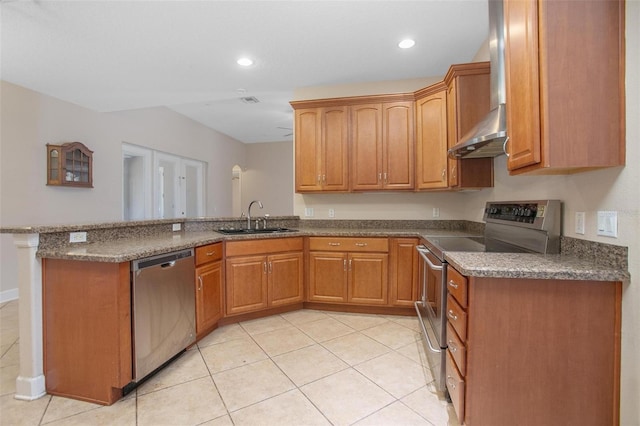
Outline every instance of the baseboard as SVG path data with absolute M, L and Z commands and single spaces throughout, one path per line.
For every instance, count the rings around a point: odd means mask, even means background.
M 16 287 L 16 289 L 12 289 L 3 291 L 0 292 L 0 303 L 3 303 L 18 299 L 19 295 L 19 291 Z

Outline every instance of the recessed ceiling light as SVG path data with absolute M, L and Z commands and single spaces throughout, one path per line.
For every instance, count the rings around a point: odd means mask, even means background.
M 415 41 L 411 39 L 406 39 L 399 42 L 398 46 L 403 49 L 407 49 L 412 47 L 415 45 Z
M 247 67 L 247 66 L 251 66 L 253 64 L 253 60 L 245 57 L 237 60 L 237 62 L 239 65 Z

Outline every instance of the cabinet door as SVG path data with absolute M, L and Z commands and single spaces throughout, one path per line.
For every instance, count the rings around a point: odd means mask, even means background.
M 458 133 L 457 125 L 458 117 L 456 110 L 457 103 L 456 99 L 457 95 L 457 80 L 454 79 L 447 91 L 447 123 L 448 149 L 457 144 L 458 140 L 462 135 Z M 448 186 L 452 188 L 457 187 L 459 183 L 458 174 L 460 159 L 447 158 L 448 168 Z
M 347 256 L 343 253 L 321 252 L 311 252 L 309 255 L 309 301 L 334 302 L 346 302 L 347 298 Z
M 222 316 L 223 312 L 222 297 L 223 269 L 223 265 L 221 261 L 216 261 L 197 268 L 196 271 L 196 330 L 198 338 L 202 337 L 202 333 L 206 332 L 212 328 Z
M 363 105 L 355 105 L 350 107 L 351 123 L 351 190 L 374 190 L 381 189 L 383 185 L 382 172 L 383 161 L 382 154 L 382 104 L 367 104 Z
M 538 39 L 538 0 L 532 0 L 522 1 L 506 1 L 504 5 L 505 27 L 505 66 L 507 114 L 507 126 L 509 138 L 507 145 L 507 151 L 509 155 L 507 163 L 509 171 L 526 166 L 539 163 L 541 159 L 540 85 L 538 55 L 539 50 Z
M 418 283 L 419 255 L 415 248 L 418 243 L 418 239 L 412 238 L 395 238 L 390 240 L 390 257 L 389 304 L 395 306 L 405 306 L 412 307 L 418 298 Z
M 415 157 L 414 148 L 415 144 L 414 123 L 414 113 L 413 102 L 397 102 L 382 104 L 383 142 L 383 163 L 382 172 L 383 188 L 388 189 L 414 189 L 415 183 Z
M 295 183 L 297 192 L 321 191 L 321 183 L 321 136 L 322 127 L 321 125 L 322 113 L 321 109 L 316 108 L 295 110 Z
M 417 117 L 416 125 L 417 129 L 417 185 L 418 189 L 446 188 L 448 184 L 447 177 L 447 152 L 446 89 L 416 101 Z
M 376 253 L 353 253 L 348 255 L 348 269 L 349 273 L 348 282 L 348 302 L 355 303 L 382 305 L 387 304 L 388 298 L 388 254 Z
M 321 182 L 323 191 L 346 191 L 349 189 L 348 172 L 348 107 L 322 108 L 322 129 L 321 133 L 322 137 L 321 162 Z
M 286 253 L 268 256 L 268 272 L 269 278 L 268 282 L 269 306 L 276 306 L 294 303 L 303 301 L 303 252 L 296 253 Z
M 227 259 L 226 264 L 226 310 L 227 314 L 235 314 L 263 309 L 267 308 L 268 303 L 267 278 L 267 261 L 265 256 L 247 256 Z

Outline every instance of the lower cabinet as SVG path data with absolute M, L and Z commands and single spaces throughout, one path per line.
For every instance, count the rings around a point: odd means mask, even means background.
M 122 388 L 132 381 L 132 348 L 130 262 L 111 263 L 65 260 L 61 259 L 42 259 L 43 285 L 43 309 L 44 371 L 47 393 L 102 404 L 112 404 L 122 397 Z
M 309 291 L 308 300 L 318 302 L 363 304 L 370 305 L 388 305 L 388 238 L 357 238 L 309 237 Z
M 197 339 L 201 338 L 214 329 L 217 323 L 223 317 L 223 299 L 222 292 L 224 280 L 224 272 L 222 258 L 222 243 L 209 244 L 211 245 L 201 246 L 196 248 L 196 268 L 195 272 L 196 278 L 196 327 Z
M 262 310 L 267 308 L 302 302 L 304 297 L 303 282 L 303 238 L 280 238 L 259 240 L 231 241 L 226 243 L 226 315 L 232 315 Z
M 448 274 L 447 341 L 446 384 L 460 422 L 469 425 L 618 425 L 619 421 L 621 282 L 464 277 L 449 265 Z
M 416 300 L 418 300 L 418 285 L 419 257 L 416 247 L 419 243 L 419 238 L 391 238 L 389 242 L 390 248 L 389 291 L 389 304 L 393 306 L 413 307 Z

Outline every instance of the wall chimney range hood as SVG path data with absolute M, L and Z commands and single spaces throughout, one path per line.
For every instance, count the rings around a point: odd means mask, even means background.
M 489 0 L 489 49 L 491 74 L 490 81 L 491 97 L 490 102 L 491 110 L 484 119 L 477 124 L 466 134 L 461 138 L 459 142 L 447 151 L 450 158 L 473 158 L 494 157 L 505 153 L 504 146 L 507 140 L 506 117 L 506 95 L 504 49 L 504 21 L 502 0 Z

